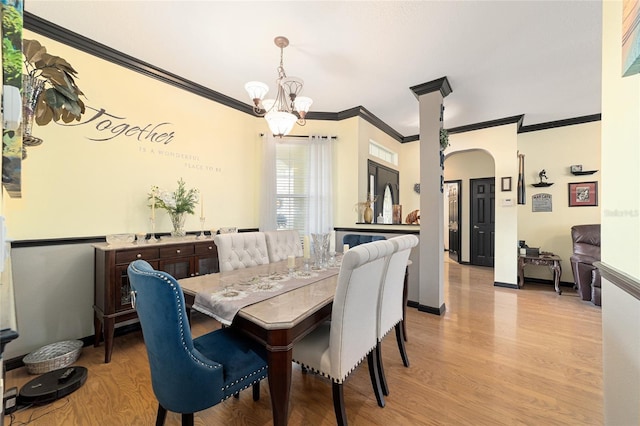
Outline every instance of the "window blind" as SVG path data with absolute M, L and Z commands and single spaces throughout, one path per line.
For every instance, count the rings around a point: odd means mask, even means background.
M 285 141 L 276 144 L 276 195 L 277 225 L 278 229 L 294 229 L 299 231 L 300 235 L 306 235 L 306 221 L 309 202 L 308 198 L 309 160 L 309 146 L 307 141 Z

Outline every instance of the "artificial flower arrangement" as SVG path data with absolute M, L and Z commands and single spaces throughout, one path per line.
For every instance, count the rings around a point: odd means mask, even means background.
M 152 186 L 151 191 L 148 195 L 152 212 L 151 220 L 155 220 L 155 209 L 160 208 L 166 210 L 170 215 L 173 227 L 172 235 L 177 236 L 185 236 L 184 225 L 185 213 L 194 214 L 194 209 L 199 200 L 199 192 L 196 188 L 187 189 L 184 181 L 181 177 L 178 181 L 178 187 L 174 192 L 162 190 L 156 186 Z

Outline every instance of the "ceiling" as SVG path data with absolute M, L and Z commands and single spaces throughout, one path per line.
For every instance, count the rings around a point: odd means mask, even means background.
M 288 75 L 301 77 L 305 82 L 303 94 L 314 99 L 311 111 L 338 112 L 362 106 L 404 136 L 419 135 L 419 104 L 410 87 L 446 76 L 453 91 L 444 100 L 444 128 L 455 128 L 524 114 L 523 125 L 531 125 L 597 114 L 601 111 L 601 57 L 602 7 L 600 1 L 314 1 L 145 1 L 27 0 L 25 10 L 48 21 L 242 102 L 251 103 L 243 87 L 246 81 L 258 80 L 274 86 L 280 54 L 272 39 L 280 34 L 290 39 L 290 45 L 284 51 L 284 66 Z

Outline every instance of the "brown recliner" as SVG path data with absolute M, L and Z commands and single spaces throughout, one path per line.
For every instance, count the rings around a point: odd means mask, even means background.
M 575 285 L 582 300 L 589 300 L 600 306 L 600 274 L 593 262 L 600 261 L 601 255 L 600 247 L 601 237 L 601 224 L 589 224 L 587 225 L 576 225 L 571 228 L 571 235 L 573 243 L 573 253 L 570 259 Z M 594 285 L 592 288 L 592 281 Z

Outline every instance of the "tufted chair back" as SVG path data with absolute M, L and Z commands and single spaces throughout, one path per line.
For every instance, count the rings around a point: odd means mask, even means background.
M 395 326 L 403 319 L 403 301 L 404 279 L 408 261 L 412 248 L 418 244 L 419 240 L 415 235 L 406 235 L 395 237 L 388 240 L 394 245 L 394 252 L 389 262 L 384 281 L 382 286 L 380 299 L 378 307 L 379 311 L 377 336 L 379 341 Z
M 338 425 L 346 425 L 346 420 L 343 392 L 343 382 L 367 356 L 372 384 L 375 390 L 380 388 L 375 359 L 377 342 L 377 306 L 382 283 L 394 246 L 387 239 L 360 245 L 348 250 L 343 256 L 335 293 L 330 321 L 325 322 L 293 346 L 293 360 L 303 366 L 331 379 L 333 390 L 334 408 Z M 379 389 L 376 394 L 380 407 L 384 406 L 384 399 Z
M 394 250 L 389 260 L 380 291 L 377 320 L 377 335 L 378 343 L 376 347 L 377 357 L 376 355 L 378 374 L 382 392 L 387 396 L 389 392 L 384 371 L 381 351 L 383 338 L 395 326 L 397 344 L 404 366 L 409 368 L 409 362 L 404 342 L 404 305 L 405 277 L 407 265 L 412 248 L 418 244 L 419 240 L 415 235 L 404 235 L 387 240 L 394 245 Z
M 221 234 L 215 235 L 214 240 L 218 250 L 219 264 L 220 272 L 222 272 L 250 267 L 270 263 L 267 248 L 265 236 L 264 232 L 249 232 L 245 233 L 237 233 Z
M 389 258 L 393 251 L 393 244 L 385 240 L 380 240 L 371 243 L 361 245 L 349 250 L 343 257 L 332 309 L 329 356 L 331 361 L 331 367 L 329 374 L 335 382 L 342 382 L 350 373 L 377 344 L 377 309 L 380 289 L 387 266 Z
M 264 232 L 266 240 L 268 255 L 270 263 L 286 260 L 289 255 L 293 255 L 300 258 L 303 254 L 303 251 L 298 230 L 279 230 L 277 231 L 268 231 Z
M 136 260 L 130 264 L 127 270 L 132 290 L 132 302 L 140 320 L 151 373 L 152 388 L 159 404 L 156 425 L 163 425 L 167 410 L 183 414 L 183 424 L 193 424 L 193 413 L 209 408 L 250 386 L 256 387 L 267 375 L 266 351 L 261 345 L 229 328 L 215 330 L 197 338 L 192 338 L 182 290 L 175 278 L 163 271 L 154 270 L 145 260 Z

